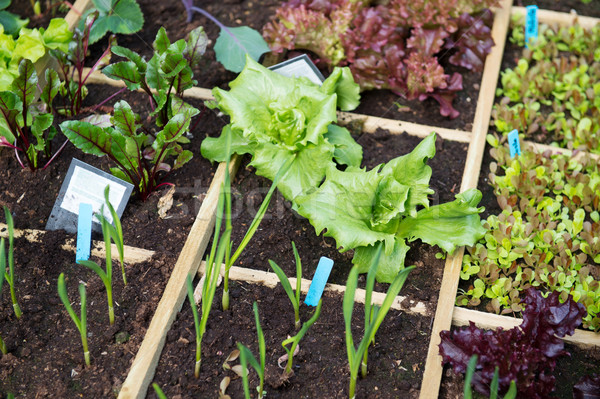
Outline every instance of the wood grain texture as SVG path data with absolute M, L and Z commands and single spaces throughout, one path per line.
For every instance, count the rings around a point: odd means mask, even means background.
M 556 24 L 560 26 L 572 26 L 576 21 L 584 28 L 589 29 L 599 23 L 600 19 L 584 16 L 580 16 L 575 13 L 566 13 L 547 10 L 539 9 L 537 14 L 539 23 L 552 24 Z M 512 15 L 516 15 L 525 16 L 526 12 L 526 8 L 516 6 L 512 8 Z
M 186 295 L 186 277 L 196 274 L 214 228 L 217 204 L 221 186 L 225 176 L 225 164 L 220 164 L 190 232 L 170 277 L 162 297 L 120 392 L 118 399 L 144 398 L 155 371 L 160 355 L 165 343 L 166 336 L 178 312 L 180 311 Z M 230 165 L 230 172 L 233 177 L 240 163 L 240 157 L 234 156 Z
M 508 30 L 512 0 L 502 0 L 500 9 L 496 9 L 492 31 L 492 35 L 495 45 L 486 59 L 474 120 L 471 140 L 467 156 L 461 187 L 461 192 L 471 188 L 476 188 L 484 151 L 492 108 L 494 102 L 496 86 L 500 70 L 506 36 Z M 452 322 L 452 316 L 462 263 L 464 248 L 460 247 L 454 254 L 448 256 L 445 267 L 434 321 L 431 334 L 427 357 L 420 394 L 421 399 L 437 398 L 443 370 L 438 348 L 441 331 L 450 329 Z

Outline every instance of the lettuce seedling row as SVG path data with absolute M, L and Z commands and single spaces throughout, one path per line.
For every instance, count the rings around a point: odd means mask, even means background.
M 224 165 L 221 165 L 215 174 L 211 189 L 207 193 L 199 213 L 172 273 L 170 280 L 139 351 L 119 396 L 124 398 L 145 396 L 163 345 L 166 339 L 170 346 L 181 336 L 175 332 L 167 333 L 177 312 L 181 308 L 185 294 L 185 276 L 195 273 L 199 269 L 203 252 L 208 242 L 214 217 L 219 184 L 223 176 Z M 459 248 L 454 255 L 448 257 L 437 304 L 436 316 L 430 329 L 431 318 L 434 312 L 433 303 L 427 300 L 404 300 L 402 290 L 392 308 L 401 309 L 406 313 L 399 316 L 396 320 L 413 320 L 419 327 L 413 329 L 425 337 L 424 342 L 429 342 L 428 356 L 407 366 L 403 361 L 400 354 L 394 361 L 393 369 L 400 374 L 408 369 L 418 374 L 423 371 L 423 380 L 419 395 L 423 398 L 436 397 L 442 372 L 436 346 L 439 341 L 439 331 L 449 329 L 452 318 L 455 324 L 460 324 L 470 319 L 485 325 L 487 319 L 488 326 L 501 325 L 505 327 L 519 323 L 513 319 L 453 307 L 462 256 L 462 252 Z M 478 105 L 471 128 L 468 123 L 461 126 L 462 131 L 458 130 L 433 128 L 413 123 L 348 113 L 339 114 L 340 121 L 349 121 L 348 126 L 357 125 L 361 126 L 363 131 L 372 132 L 382 127 L 394 133 L 406 131 L 419 137 L 424 137 L 432 130 L 439 130 L 439 135 L 445 139 L 454 141 L 459 146 L 470 143 L 465 163 L 464 174 L 458 185 L 453 189 L 457 192 L 470 187 L 475 187 L 481 164 L 482 155 L 504 41 L 508 24 L 509 12 L 512 2 L 508 0 L 502 2 L 503 8 L 496 12 L 493 34 L 497 45 L 487 59 L 478 99 L 471 98 L 472 102 Z M 242 281 L 256 282 L 260 285 L 275 286 L 276 289 L 258 288 L 267 292 L 266 297 L 281 297 L 284 306 L 291 306 L 280 287 L 277 287 L 277 278 L 273 273 L 249 270 L 243 267 L 233 266 L 231 279 L 236 281 L 239 298 L 246 296 L 246 290 L 254 290 L 253 285 L 247 285 Z M 368 378 L 359 382 L 359 394 L 361 387 L 373 392 L 377 388 L 378 380 L 372 381 Z M 412 395 L 417 395 L 418 386 L 415 382 L 398 386 L 403 390 L 412 391 Z M 204 98 L 211 96 L 207 89 L 194 88 L 189 92 Z M 254 354 L 258 353 L 255 344 L 255 334 L 252 330 L 245 343 L 249 343 Z M 185 319 L 192 320 L 190 311 L 186 307 L 178 323 L 184 323 Z M 311 338 L 311 333 L 319 324 L 319 320 L 299 345 Z M 555 14 L 540 12 L 540 18 L 554 18 Z M 31 230 L 28 235 L 41 236 L 55 233 L 41 233 Z M 252 314 L 247 307 L 241 314 L 249 319 Z M 376 340 L 384 341 L 391 334 L 382 333 Z M 328 290 L 344 290 L 343 286 L 331 285 Z M 271 348 L 282 349 L 273 342 L 284 339 L 278 337 L 270 344 Z M 379 364 L 370 361 L 369 366 L 370 370 L 379 368 Z M 85 6 L 86 0 L 78 0 L 75 7 L 83 5 L 82 10 Z M 231 171 L 235 170 L 240 160 L 235 158 Z M 74 347 L 73 359 L 82 354 Z M 220 382 L 213 379 L 211 383 L 217 390 Z M 303 279 L 302 290 L 306 291 L 308 281 Z M 143 251 L 132 250 L 144 257 L 149 254 Z M 573 338 L 577 341 L 582 334 L 578 331 Z M 91 77 L 99 83 L 104 83 L 102 78 Z M 134 246 L 143 246 L 142 241 L 135 241 Z M 93 364 L 94 354 L 93 344 L 90 343 Z M 231 385 L 229 389 L 234 393 L 241 385 L 235 388 Z M 307 225 L 308 233 L 313 234 L 311 225 Z M 68 295 L 75 297 L 74 286 Z M 265 298 L 265 294 L 256 294 L 256 298 Z M 251 373 L 251 386 L 256 384 Z M 264 321 L 264 312 L 261 306 L 261 317 Z M 157 253 L 161 253 L 165 250 L 158 248 Z M 343 334 L 339 336 L 343 346 Z M 559 18 L 568 18 L 563 13 Z M 326 297 L 332 295 L 327 290 Z M 37 227 L 34 223 L 28 227 Z M 305 273 L 305 277 L 309 277 L 310 273 Z M 406 284 L 410 284 L 410 275 Z M 412 312 L 416 316 L 407 316 Z M 226 352 L 221 358 L 227 358 Z M 127 235 L 124 243 L 128 244 Z M 193 357 L 193 350 L 188 351 Z M 336 245 L 332 241 L 328 245 Z M 357 302 L 362 301 L 358 296 Z

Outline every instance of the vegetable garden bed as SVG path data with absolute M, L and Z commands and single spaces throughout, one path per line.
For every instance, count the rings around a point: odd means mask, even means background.
M 59 370 L 63 384 L 60 392 L 47 393 L 67 397 L 72 394 L 101 395 L 119 392 L 119 398 L 145 397 L 150 381 L 158 382 L 169 395 L 218 395 L 219 384 L 226 375 L 235 378 L 234 372 L 222 370 L 222 365 L 238 340 L 257 353 L 251 305 L 257 299 L 267 339 L 267 350 L 273 385 L 280 371 L 272 362 L 283 353 L 280 343 L 293 329 L 289 304 L 274 273 L 268 272 L 267 259 L 274 259 L 290 277 L 295 274 L 291 241 L 296 241 L 303 262 L 305 279 L 312 278 L 318 256 L 326 255 L 334 259 L 337 265 L 325 294 L 324 312 L 300 345 L 301 351 L 296 360 L 295 376 L 280 387 L 268 387 L 269 396 L 306 394 L 315 397 L 325 392 L 314 379 L 336 380 L 337 384 L 327 384 L 326 397 L 343 397 L 347 395 L 348 372 L 344 349 L 341 304 L 351 257 L 336 251 L 334 239 L 315 236 L 313 226 L 289 209 L 291 205 L 278 194 L 251 245 L 231 271 L 233 307 L 230 313 L 220 311 L 214 305 L 206 338 L 201 379 L 196 381 L 192 374 L 193 321 L 187 304 L 171 326 L 184 301 L 186 277 L 198 270 L 214 224 L 219 189 L 224 173 L 224 163 L 215 171 L 199 154 L 199 142 L 205 134 L 215 135 L 225 123 L 214 111 L 207 111 L 192 144 L 198 162 L 178 171 L 182 179 L 175 194 L 176 205 L 171 211 L 172 218 L 165 220 L 147 216 L 158 202 L 158 195 L 135 210 L 128 208 L 122 219 L 126 227 L 125 244 L 154 250 L 162 265 L 151 273 L 170 277 L 159 304 L 154 290 L 152 303 L 134 318 L 140 327 L 119 324 L 106 333 L 90 331 L 105 338 L 106 355 L 91 343 L 94 365 L 90 368 L 76 367 L 79 351 L 68 352 L 69 362 L 47 367 Z M 499 326 L 508 328 L 519 323 L 516 319 L 454 307 L 463 255 L 460 248 L 444 262 L 436 257 L 437 249 L 418 243 L 412 243 L 406 265 L 416 264 L 379 333 L 369 355 L 369 378 L 358 382 L 358 397 L 437 397 L 442 374 L 441 359 L 438 353 L 439 332 L 469 320 L 488 328 Z M 425 104 L 408 103 L 410 107 L 423 109 L 412 119 L 404 112 L 390 112 L 394 107 L 385 93 L 371 93 L 376 111 L 358 109 L 357 113 L 339 113 L 339 122 L 348 126 L 364 149 L 364 166 L 371 167 L 412 150 L 418 140 L 432 131 L 439 133 L 437 155 L 430 163 L 433 167 L 432 187 L 436 190 L 432 204 L 445 202 L 477 184 L 512 1 L 505 0 L 495 16 L 492 32 L 496 45 L 487 59 L 482 77 L 471 77 L 464 94 L 455 105 L 462 107 L 468 103 L 478 106 L 451 123 L 439 123 Z M 243 167 L 234 181 L 234 196 L 240 204 L 240 217 L 234 221 L 241 226 L 249 225 L 252 215 L 248 211 L 257 209 L 269 185 L 265 179 L 256 177 L 245 161 L 236 158 L 230 167 L 233 173 L 241 161 Z M 41 229 L 46 209 L 24 203 L 19 192 L 4 191 L 9 195 L 0 201 L 9 204 L 19 228 Z M 65 169 L 51 169 L 41 179 L 53 182 L 53 188 L 43 195 L 54 198 Z M 104 360 L 114 350 L 126 351 L 116 373 L 106 372 Z M 214 75 L 198 79 L 204 87 L 225 86 L 227 73 L 221 71 Z M 578 331 L 569 341 L 599 346 L 597 335 L 586 331 Z M 15 185 L 23 173 L 8 170 L 15 165 L 5 150 L 0 156 L 8 169 L 6 180 Z M 12 368 L 29 349 L 24 344 L 0 364 L 10 363 Z M 50 281 L 48 297 L 52 296 L 58 271 L 36 269 Z M 132 338 L 125 344 L 108 344 L 121 329 L 128 331 Z M 148 237 L 174 234 L 184 238 L 150 245 Z M 242 396 L 241 381 L 232 381 L 226 393 L 234 397 Z M 178 4 L 155 7 L 159 13 L 171 12 L 181 15 L 183 8 Z M 212 98 L 207 89 L 193 88 L 186 94 L 203 99 Z M 181 37 L 204 20 L 197 16 L 191 26 L 181 27 L 173 37 Z M 388 285 L 378 283 L 373 301 L 380 304 Z M 63 323 L 69 323 L 57 298 L 51 302 Z M 149 30 L 141 34 L 143 41 L 152 42 L 157 19 Z M 78 266 L 70 266 L 68 280 L 81 279 Z M 540 11 L 540 19 L 568 18 L 564 15 Z M 93 73 L 90 82 L 118 84 Z M 101 312 L 97 304 L 90 308 L 90 324 Z M 361 307 L 356 307 L 353 328 L 361 324 Z M 28 381 L 10 368 L 0 372 L 18 378 L 24 383 Z M 202 192 L 214 174 L 214 178 L 198 212 Z M 88 390 L 87 382 L 99 380 L 100 391 Z M 62 243 L 63 234 L 35 234 L 46 241 L 58 235 Z M 86 160 L 106 169 L 106 163 L 85 155 Z M 240 16 L 251 12 L 250 4 L 241 3 Z M 0 386 L 0 391 L 21 390 L 17 385 Z M 90 285 L 90 295 L 99 294 L 100 284 Z M 124 36 L 119 44 L 125 45 L 138 39 Z M 74 328 L 61 333 L 65 337 L 77 335 Z M 364 302 L 364 291 L 359 291 L 355 302 Z M 319 393 L 307 393 L 305 386 L 317 387 Z M 221 325 L 231 326 L 233 332 L 223 333 Z M 36 300 L 30 299 L 27 305 L 37 310 Z M 145 13 L 151 3 L 139 1 Z M 235 22 L 236 4 L 228 18 Z M 170 255 L 180 254 L 175 266 Z M 128 229 L 141 224 L 140 233 Z M 139 333 L 148 326 L 143 342 Z M 256 379 L 251 372 L 250 384 L 257 385 Z M 307 292 L 307 280 L 302 283 L 302 292 Z M 156 311 L 149 326 L 147 322 L 155 307 Z M 1 337 L 12 337 L 0 328 Z M 217 70 L 215 60 L 209 70 Z M 155 287 L 162 291 L 164 281 Z M 71 286 L 70 297 L 77 295 Z M 309 313 L 304 306 L 303 318 Z M 523 11 L 512 7 L 513 13 Z M 86 2 L 78 1 L 75 8 Z

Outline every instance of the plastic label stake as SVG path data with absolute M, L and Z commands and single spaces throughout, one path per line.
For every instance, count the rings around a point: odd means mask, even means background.
M 538 18 L 537 14 L 538 6 L 534 5 L 526 6 L 526 14 L 525 37 L 525 47 L 528 48 L 530 43 L 535 41 L 538 37 Z
M 307 294 L 304 303 L 310 306 L 317 306 L 319 301 L 321 297 L 334 263 L 333 260 L 326 257 L 321 257 L 316 270 Z
M 511 158 L 515 158 L 515 155 L 519 156 L 521 155 L 521 151 L 519 137 L 518 130 L 514 129 L 516 130 L 511 131 L 508 136 L 508 141 L 510 150 L 510 154 Z
M 80 203 L 79 206 L 78 221 L 77 238 L 76 261 L 83 260 L 88 260 L 90 255 L 91 247 L 92 218 L 93 211 L 92 210 L 92 205 L 87 203 Z

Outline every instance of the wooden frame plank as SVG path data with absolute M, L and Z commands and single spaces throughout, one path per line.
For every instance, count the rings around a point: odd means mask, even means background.
M 175 265 L 163 294 L 146 333 L 119 394 L 119 399 L 144 398 L 147 390 L 155 371 L 168 332 L 177 314 L 180 310 L 186 295 L 186 287 L 185 282 L 187 277 L 196 273 L 200 265 L 203 255 L 213 231 L 216 217 L 216 209 L 222 182 L 224 181 L 226 165 L 222 162 L 219 166 L 183 248 Z M 234 156 L 230 165 L 230 174 L 234 176 L 240 162 L 240 157 Z
M 469 321 L 473 321 L 479 328 L 494 329 L 500 327 L 504 329 L 509 329 L 521 324 L 523 319 L 512 317 L 499 315 L 491 313 L 478 311 L 460 307 L 455 307 L 453 315 L 453 324 L 459 326 L 469 325 Z M 600 347 L 600 334 L 592 331 L 577 329 L 572 336 L 565 336 L 563 340 L 581 347 Z
M 131 264 L 141 263 L 150 259 L 156 253 L 153 251 L 124 245 L 124 263 Z M 17 238 L 22 237 L 31 242 L 39 242 L 42 240 L 42 236 L 48 232 L 43 230 L 27 229 L 22 230 L 16 229 L 14 231 L 14 237 Z M 104 241 L 93 241 L 91 254 L 98 257 L 104 257 L 106 253 Z M 62 250 L 71 251 L 75 253 L 76 247 L 74 238 L 69 238 L 61 246 Z M 0 237 L 7 238 L 8 236 L 8 229 L 6 224 L 0 222 Z M 115 244 L 111 244 L 111 258 L 115 260 L 119 260 L 119 256 L 117 248 Z
M 476 187 L 483 156 L 492 108 L 494 101 L 497 81 L 500 71 L 506 37 L 509 25 L 512 0 L 502 0 L 501 8 L 496 10 L 492 31 L 492 35 L 495 45 L 486 59 L 473 127 L 472 140 L 469 146 L 461 187 L 461 192 L 467 189 Z M 440 331 L 450 329 L 452 322 L 452 316 L 462 263 L 464 247 L 460 247 L 454 254 L 448 256 L 443 276 L 441 288 L 430 339 L 426 363 L 419 397 L 423 399 L 434 398 L 438 396 L 442 373 L 442 360 L 439 355 Z
M 229 276 L 230 280 L 244 281 L 255 284 L 262 284 L 273 289 L 280 281 L 275 273 L 245 268 L 232 265 Z M 410 301 L 411 307 L 402 306 L 403 301 L 407 298 L 399 295 L 395 298 L 391 307 L 394 309 L 404 311 L 408 313 L 419 314 L 423 316 L 432 316 L 432 312 L 426 307 L 426 303 Z M 345 286 L 327 283 L 324 290 L 334 292 L 345 293 Z M 372 292 L 372 299 L 374 304 L 381 305 L 385 297 L 385 293 L 377 292 Z M 366 291 L 360 288 L 356 290 L 355 298 L 355 302 L 364 304 Z M 312 281 L 307 279 L 301 279 L 301 292 L 306 295 Z M 198 271 L 200 278 L 203 274 L 205 269 L 205 262 L 203 261 Z M 296 281 L 296 277 L 290 277 L 289 280 L 292 287 L 295 287 Z M 224 264 L 221 270 L 221 275 L 224 275 Z
M 600 19 L 584 16 L 577 15 L 576 13 L 566 13 L 547 10 L 543 9 L 538 9 L 538 21 L 542 23 L 551 24 L 557 24 L 560 26 L 571 26 L 576 21 L 584 28 L 588 29 L 591 28 L 600 22 Z M 526 14 L 526 7 L 513 6 L 511 14 L 523 16 Z

